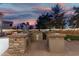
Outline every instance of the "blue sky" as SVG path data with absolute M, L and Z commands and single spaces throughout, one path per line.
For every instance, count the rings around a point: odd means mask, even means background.
M 52 3 L 1 3 L 0 6 L 0 12 L 3 12 L 5 14 L 4 17 L 6 19 L 30 19 L 31 18 L 35 19 L 44 11 L 46 11 L 41 9 L 43 8 L 44 9 L 53 7 L 55 5 Z M 75 3 L 72 3 L 68 4 L 64 4 L 64 7 L 70 7 L 75 6 L 79 6 L 79 4 Z

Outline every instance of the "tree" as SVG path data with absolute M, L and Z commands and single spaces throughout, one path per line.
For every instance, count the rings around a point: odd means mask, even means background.
M 49 13 L 45 13 L 47 14 L 43 14 L 40 16 L 39 17 L 37 21 L 37 26 L 36 24 L 37 28 L 38 29 L 44 29 L 49 28 L 53 25 L 47 22 L 50 22 L 51 19 Z
M 53 8 L 52 9 L 54 16 L 55 24 L 55 28 L 64 28 L 64 19 L 63 21 L 65 12 L 63 12 L 63 11 L 59 4 L 55 4 L 57 5 Z
M 75 10 L 75 14 L 77 15 L 73 15 L 70 21 L 70 26 L 71 24 L 72 28 L 79 28 L 79 7 L 73 7 L 73 10 Z
M 63 21 L 64 17 L 64 13 L 61 8 L 59 4 L 56 4 L 56 6 L 52 8 L 52 11 L 45 14 L 43 14 L 40 16 L 39 17 L 37 21 L 37 28 L 40 29 L 45 29 L 48 28 L 46 29 L 50 28 L 54 28 L 52 27 L 59 28 L 64 28 L 64 19 Z

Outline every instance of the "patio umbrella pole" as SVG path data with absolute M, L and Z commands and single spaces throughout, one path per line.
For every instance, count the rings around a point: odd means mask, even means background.
M 1 19 L 0 24 L 0 37 L 4 36 L 3 35 L 3 30 L 2 32 L 3 28 L 3 21 L 2 16 L 3 18 L 3 13 L 0 12 L 0 21 Z
M 0 30 L 1 32 L 0 33 L 0 37 L 4 36 L 3 35 L 2 31 L 3 27 L 2 20 L 1 21 L 1 26 Z

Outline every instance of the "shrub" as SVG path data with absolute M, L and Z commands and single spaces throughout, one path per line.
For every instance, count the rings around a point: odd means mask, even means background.
M 68 39 L 75 40 L 79 40 L 79 35 L 67 35 L 63 38 L 66 40 Z

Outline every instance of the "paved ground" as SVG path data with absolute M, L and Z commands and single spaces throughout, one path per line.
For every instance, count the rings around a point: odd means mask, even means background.
M 67 51 L 66 55 L 68 55 L 79 56 L 79 41 L 69 41 L 71 42 L 65 41 L 65 46 Z
M 79 56 L 79 41 L 69 41 L 71 42 L 65 41 L 65 50 L 66 48 L 65 53 L 52 53 L 48 51 L 47 45 L 47 41 L 39 41 L 41 42 L 35 41 L 36 42 L 32 43 L 31 47 L 28 51 L 28 53 L 27 51 L 25 55 L 30 56 Z M 5 53 L 2 55 L 10 55 L 6 53 Z M 40 43 L 41 43 L 41 44 L 40 45 Z

